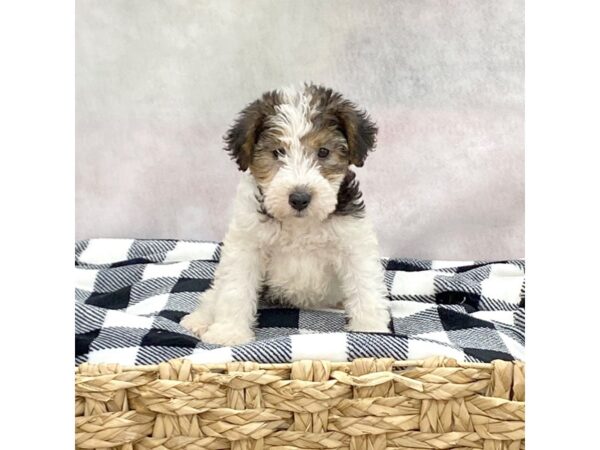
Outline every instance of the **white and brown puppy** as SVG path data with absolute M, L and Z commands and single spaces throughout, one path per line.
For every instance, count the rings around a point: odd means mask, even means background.
M 365 214 L 360 189 L 350 166 L 363 166 L 367 153 L 374 149 L 377 129 L 366 113 L 331 89 L 306 84 L 301 89 L 285 89 L 268 92 L 243 110 L 225 137 L 226 149 L 244 173 L 238 188 L 233 219 L 225 238 L 220 261 L 211 289 L 202 294 L 200 308 L 182 319 L 181 324 L 208 343 L 226 345 L 244 344 L 254 339 L 253 329 L 259 295 L 300 308 L 333 307 L 343 304 L 349 320 L 348 331 L 388 332 L 389 315 L 382 269 L 379 259 L 376 236 Z

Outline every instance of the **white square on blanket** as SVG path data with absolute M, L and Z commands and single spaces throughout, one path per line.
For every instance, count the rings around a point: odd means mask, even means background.
M 151 329 L 154 319 L 151 317 L 143 317 L 132 314 L 128 314 L 124 312 L 111 310 L 107 312 L 103 325 L 103 328 L 112 327 L 121 327 L 138 328 Z
M 292 361 L 296 361 L 308 359 L 320 359 L 334 361 L 347 361 L 346 348 L 346 333 L 319 333 L 317 334 L 310 334 L 294 335 L 290 336 L 292 347 Z
M 481 295 L 491 299 L 499 300 L 515 304 L 519 304 L 521 299 L 520 294 L 522 285 L 524 278 L 524 272 L 518 267 L 511 264 L 493 264 L 491 268 L 489 277 L 481 282 Z
M 438 343 L 429 341 L 425 341 L 412 338 L 409 338 L 409 343 L 408 348 L 407 359 L 423 359 L 434 356 L 444 356 L 454 358 L 458 361 L 464 361 L 465 357 L 463 352 L 454 348 Z
M 161 264 L 155 263 L 147 264 L 144 271 L 142 279 L 146 280 L 154 278 L 167 277 L 179 278 L 182 272 L 188 268 L 191 262 L 187 261 L 177 263 Z
M 433 271 L 411 272 L 403 272 L 399 271 L 394 274 L 393 284 L 391 290 L 391 295 L 435 295 L 434 284 L 434 278 L 437 273 Z
M 82 290 L 90 292 L 94 291 L 94 286 L 97 275 L 99 271 L 94 269 L 75 268 L 75 287 Z
M 91 350 L 88 355 L 88 362 L 97 364 L 102 363 L 112 363 L 124 365 L 135 365 L 137 353 L 138 353 L 139 347 L 127 347 L 123 348 L 111 348 L 95 350 Z
M 199 260 L 212 260 L 218 245 L 217 243 L 209 242 L 193 242 L 179 241 L 174 248 L 167 253 L 163 262 L 173 262 Z
M 429 309 L 436 308 L 435 304 L 419 302 L 409 301 L 392 301 L 390 303 L 391 313 L 393 318 L 403 318 L 411 316 L 418 313 Z
M 231 347 L 220 347 L 222 348 L 211 349 L 213 350 L 201 349 L 196 349 L 189 355 L 184 357 L 189 360 L 193 363 L 202 364 L 220 364 L 227 363 L 233 361 L 233 355 L 232 357 Z
M 170 294 L 166 293 L 165 294 L 161 294 L 150 297 L 128 307 L 126 313 L 134 314 L 139 315 L 156 313 L 162 310 L 168 302 Z
M 94 264 L 107 264 L 127 260 L 129 250 L 134 241 L 133 239 L 91 239 L 86 247 L 80 255 L 79 262 Z

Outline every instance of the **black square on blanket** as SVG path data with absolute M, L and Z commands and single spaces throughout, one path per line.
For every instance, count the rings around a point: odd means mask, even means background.
M 299 309 L 283 308 L 271 308 L 267 309 L 258 310 L 258 328 L 271 328 L 275 327 L 280 328 L 299 328 Z

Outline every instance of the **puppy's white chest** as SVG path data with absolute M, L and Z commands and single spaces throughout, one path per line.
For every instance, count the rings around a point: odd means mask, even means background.
M 335 240 L 331 239 L 324 230 L 319 229 L 314 236 L 309 233 L 296 233 L 283 231 L 277 241 L 269 248 L 266 264 L 266 283 L 272 293 L 286 302 L 299 307 L 316 306 L 334 306 L 343 300 L 335 269 L 335 262 L 332 256 L 337 253 L 335 249 Z

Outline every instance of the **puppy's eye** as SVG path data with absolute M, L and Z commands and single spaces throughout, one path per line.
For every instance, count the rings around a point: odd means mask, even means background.
M 285 155 L 286 153 L 285 149 L 281 148 L 276 149 L 278 150 L 273 151 L 273 155 L 276 159 L 280 157 Z
M 326 158 L 329 154 L 330 153 L 329 149 L 325 148 L 322 147 L 321 149 L 320 147 L 317 153 L 317 154 L 319 158 Z

